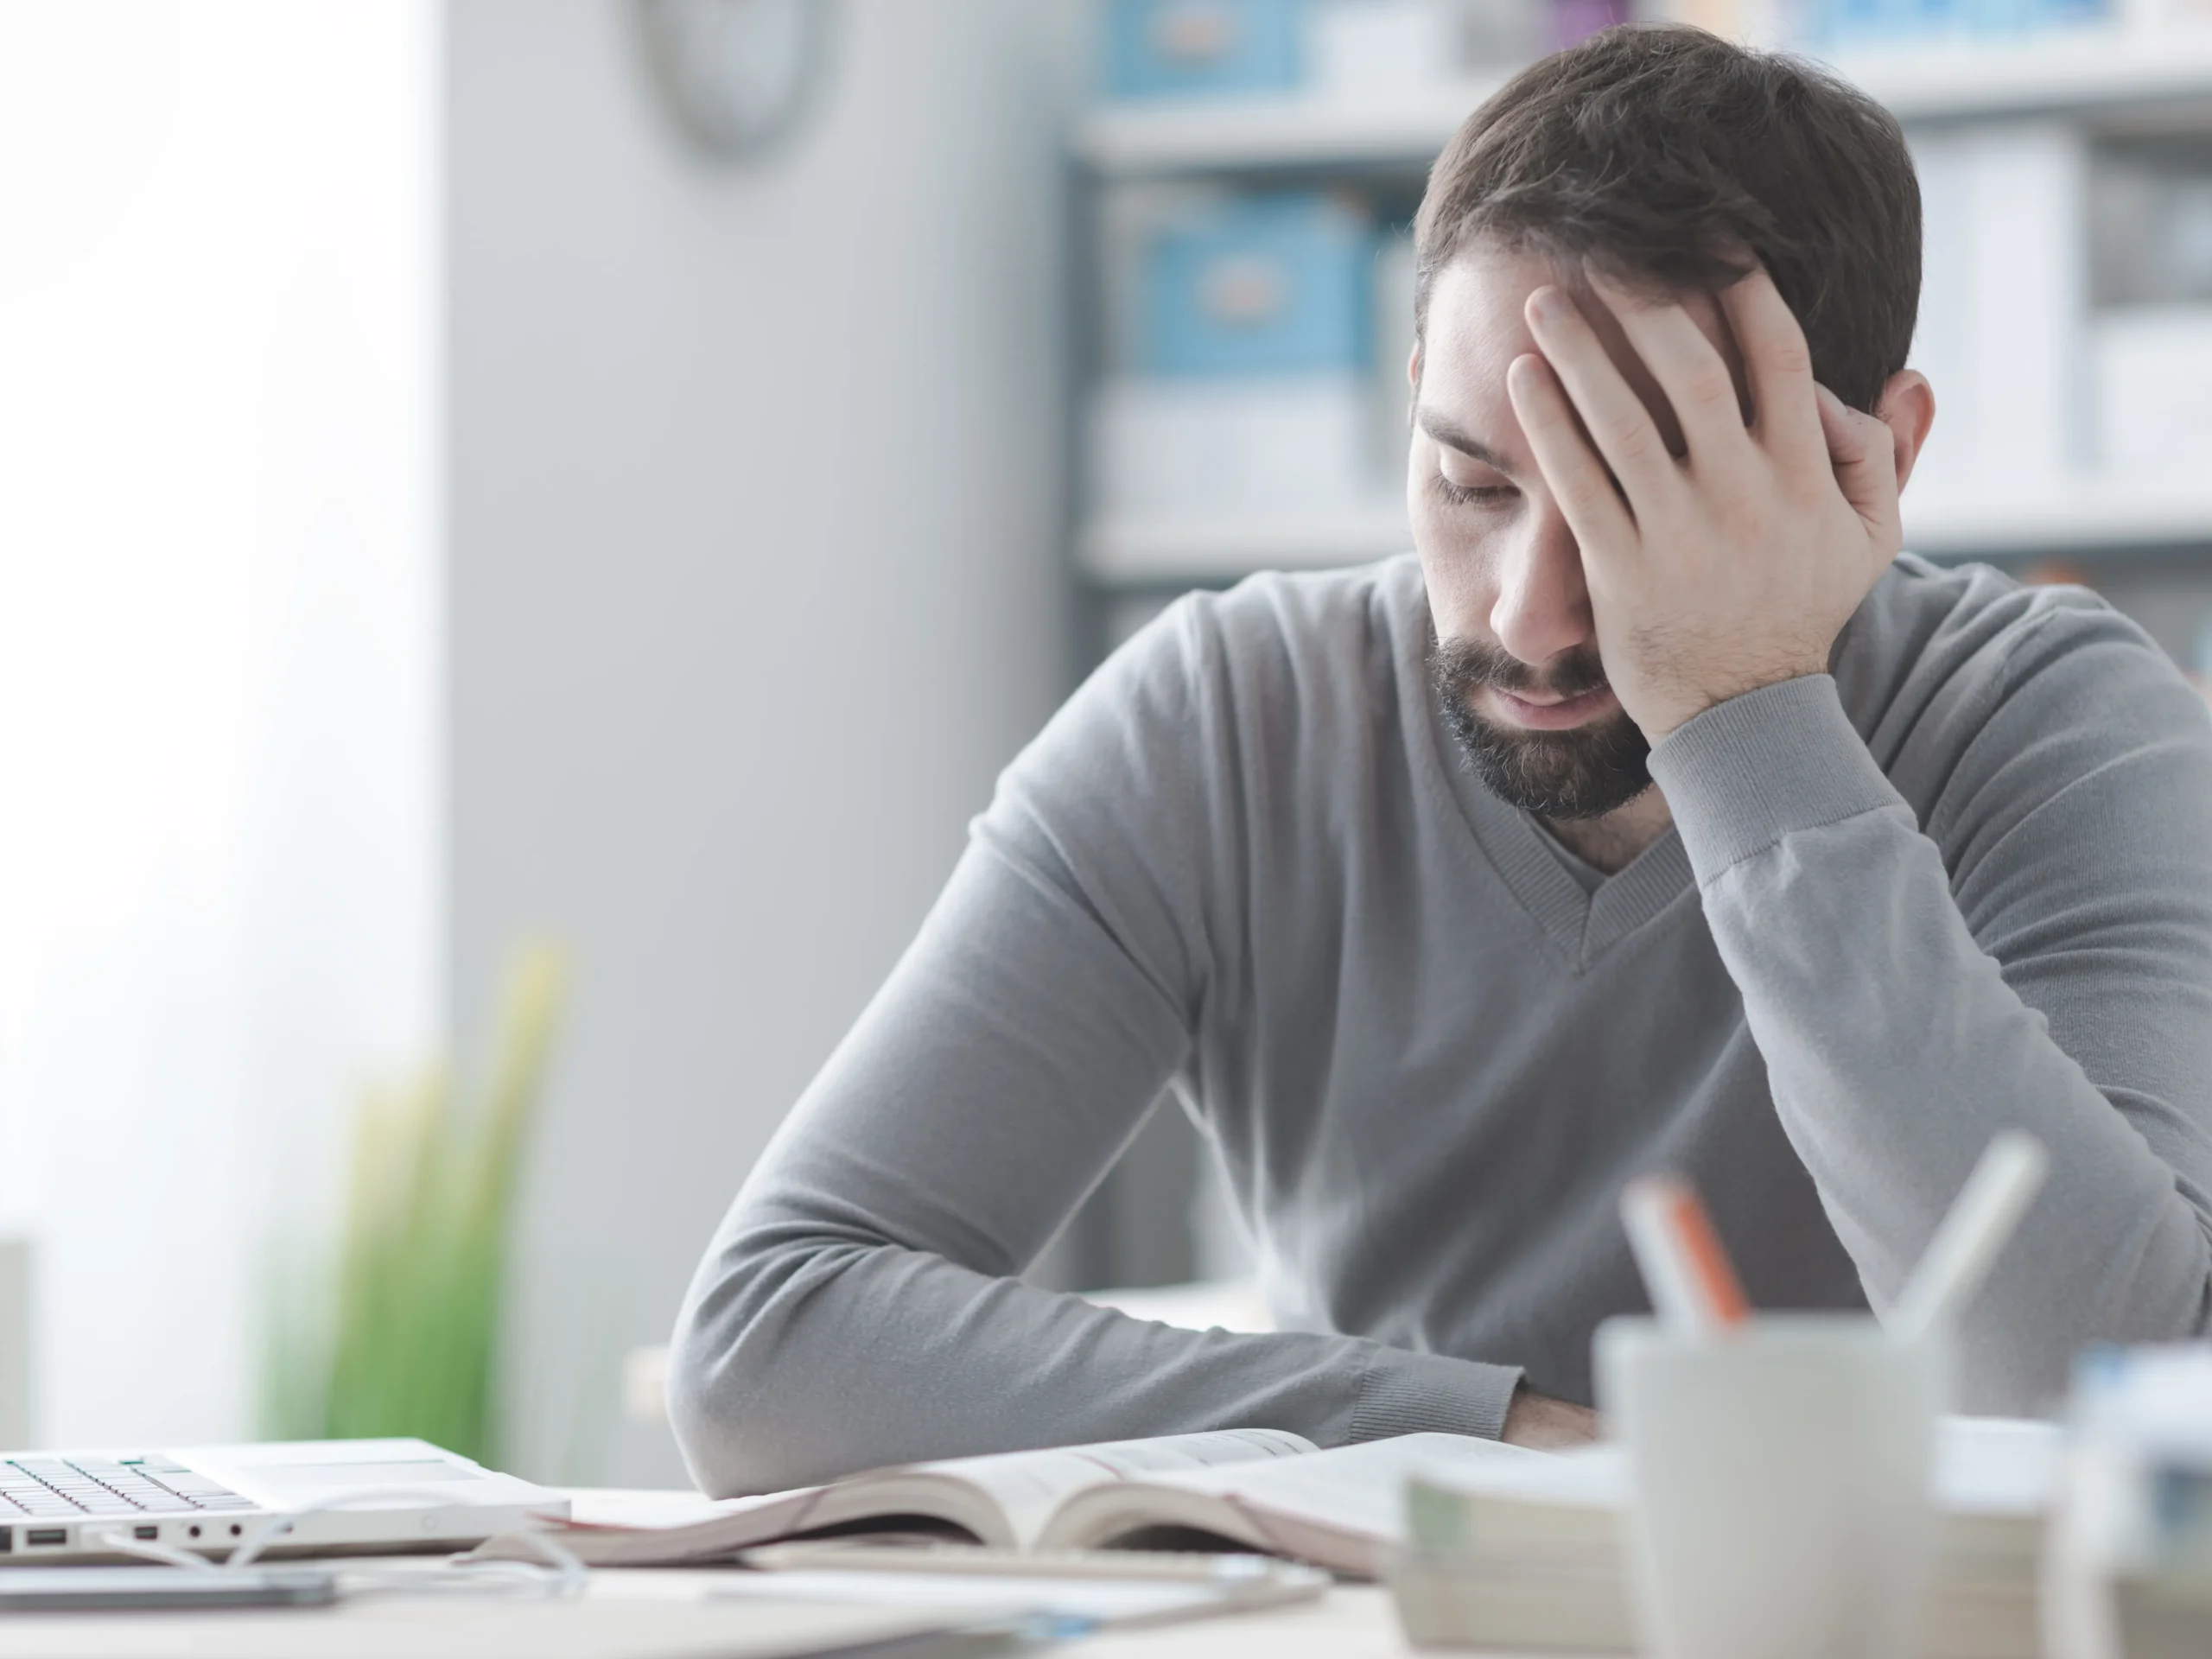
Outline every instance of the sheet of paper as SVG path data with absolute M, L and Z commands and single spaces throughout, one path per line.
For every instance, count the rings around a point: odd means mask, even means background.
M 772 1506 L 799 1495 L 795 1491 L 720 1500 L 709 1499 L 696 1491 L 588 1488 L 572 1490 L 571 1525 L 641 1529 L 673 1528 L 711 1520 L 719 1516 Z
M 2057 1426 L 2043 1421 L 1947 1415 L 1938 1425 L 1934 1486 L 1941 1507 L 1956 1513 L 2032 1516 L 2047 1511 L 2056 1495 L 2062 1440 Z M 1416 1466 L 1440 1485 L 1562 1504 L 1619 1508 L 1626 1503 L 1630 1484 L 1624 1448 L 1614 1442 L 1553 1454 L 1536 1454 L 1520 1459 L 1421 1459 Z
M 1106 1624 L 1217 1611 L 1228 1604 L 1221 1590 L 1210 1585 L 1154 1580 L 1124 1580 L 838 1570 L 730 1573 L 712 1592 L 718 1598 L 771 1600 L 796 1599 L 890 1609 L 961 1610 L 971 1616 L 1038 1613 Z
M 751 1602 L 589 1599 L 581 1602 L 505 1602 L 478 1596 L 371 1599 L 328 1610 L 265 1609 L 181 1613 L 10 1615 L 0 1648 L 46 1659 L 803 1659 L 967 1624 L 971 1618 L 965 1609 L 889 1608 L 790 1600 Z
M 2047 1514 L 2056 1499 L 2063 1443 L 2063 1431 L 2054 1423 L 2035 1420 L 1956 1416 L 1944 1418 L 1939 1427 L 1935 1485 L 1939 1502 L 1948 1510 L 1962 1513 L 2033 1516 Z

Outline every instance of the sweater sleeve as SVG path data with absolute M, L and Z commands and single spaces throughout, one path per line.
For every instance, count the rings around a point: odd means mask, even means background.
M 1424 1429 L 1496 1434 L 1518 1370 L 1328 1334 L 1198 1332 L 1132 1319 L 1018 1280 L 1119 1154 L 1188 1052 L 1201 1007 L 1223 977 L 1212 941 L 1237 932 L 1224 919 L 1238 887 L 1222 867 L 1234 803 L 1218 798 L 1239 734 L 1208 660 L 1219 651 L 1199 605 L 1186 601 L 1109 661 L 1009 770 L 921 933 L 747 1179 L 694 1280 L 676 1332 L 670 1407 L 693 1478 L 710 1494 L 773 1490 L 905 1460 L 1241 1426 L 1285 1427 L 1326 1445 Z
M 2178 1339 L 2206 1332 L 2212 1261 L 2212 730 L 2202 704 L 2139 637 L 2106 634 L 2063 648 L 2044 638 L 2015 650 L 1923 827 L 1847 720 L 1827 675 L 1777 683 L 1713 708 L 1670 734 L 1651 758 L 1692 861 L 1713 938 L 1742 997 L 1780 1118 L 1877 1310 L 1890 1304 L 1989 1137 L 2008 1126 L 2028 1129 L 2051 1151 L 2052 1176 L 1960 1329 L 1962 1406 L 1980 1412 L 2045 1410 L 2063 1388 L 2071 1356 L 2088 1342 Z

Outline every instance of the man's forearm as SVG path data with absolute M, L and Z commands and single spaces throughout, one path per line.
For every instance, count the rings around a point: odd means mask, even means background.
M 2171 1016 L 2145 1022 L 2151 1045 L 2202 1045 L 2202 941 L 2098 917 L 2067 917 L 2060 897 L 2033 959 L 2006 964 L 2034 987 L 2042 1007 L 2029 1005 L 1968 928 L 1940 856 L 1847 721 L 1825 675 L 1771 686 L 1707 711 L 1655 751 L 1652 768 L 1675 809 L 1718 949 L 1743 995 L 1750 1030 L 1768 1065 L 1777 1109 L 1876 1306 L 1893 1297 L 1976 1156 L 1999 1128 L 2024 1127 L 2051 1149 L 2053 1178 L 1961 1330 L 1964 1400 L 1980 1408 L 2035 1409 L 2056 1395 L 2070 1354 L 2088 1340 L 2179 1338 L 2203 1331 L 2211 1255 L 2200 1194 L 2205 1141 L 2194 1102 L 2175 1102 L 2107 1066 L 2094 1081 L 2053 1036 L 2046 1008 L 2084 1032 L 2143 1016 L 2145 999 L 2172 998 Z M 2148 1052 L 2139 1056 L 2145 1078 L 2168 1078 L 2187 1067 Z
M 709 1267 L 720 1279 L 693 1299 L 679 1332 L 672 1408 L 693 1478 L 714 1495 L 776 1490 L 825 1480 L 862 1468 L 940 1457 L 1249 1426 L 1283 1427 L 1326 1445 L 1428 1429 L 1497 1436 L 1519 1374 L 1515 1369 L 1399 1350 L 1357 1338 L 1306 1333 L 1259 1335 L 1185 1330 L 1124 1316 L 1069 1295 L 977 1273 L 925 1252 L 792 1236 L 779 1245 L 731 1237 Z

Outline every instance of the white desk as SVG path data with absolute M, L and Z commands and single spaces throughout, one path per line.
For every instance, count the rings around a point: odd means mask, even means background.
M 699 1659 L 790 1642 L 811 1649 L 825 1637 L 848 1643 L 882 1638 L 928 1622 L 931 1615 L 706 1598 L 720 1572 L 696 1569 L 601 1569 L 582 1603 L 456 1597 L 369 1597 L 327 1608 L 277 1608 L 182 1612 L 10 1614 L 0 1626 L 0 1653 L 54 1659 Z M 1371 1659 L 1407 1654 L 1383 1591 L 1361 1586 L 1333 1589 L 1323 1599 L 1291 1608 L 1093 1637 L 1044 1652 L 1067 1652 L 1074 1659 Z
M 1421 1652 L 1404 1643 L 1386 1591 L 1376 1586 L 1339 1586 L 1316 1601 L 1250 1614 L 1217 1617 L 1139 1630 L 1104 1632 L 1046 1653 L 1065 1651 L 1073 1659 L 1396 1659 Z M 609 1597 L 694 1595 L 715 1576 L 710 1572 L 662 1569 L 601 1569 L 594 1573 L 594 1595 Z
M 1419 1652 L 1403 1642 L 1386 1590 L 1373 1586 L 1339 1586 L 1316 1601 L 1250 1614 L 1217 1617 L 1144 1630 L 1104 1632 L 1046 1653 L 1065 1651 L 1073 1659 L 1399 1659 Z M 607 1598 L 692 1596 L 712 1583 L 713 1572 L 664 1569 L 601 1569 L 594 1573 L 594 1596 Z

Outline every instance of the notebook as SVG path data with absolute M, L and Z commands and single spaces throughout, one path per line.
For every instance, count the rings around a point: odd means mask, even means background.
M 1445 1471 L 1547 1460 L 1547 1455 L 1478 1439 L 1435 1433 L 1398 1437 L 1325 1451 L 1287 1431 L 1246 1429 L 960 1459 L 891 1468 L 798 1491 L 712 1502 L 652 1495 L 577 1494 L 569 1521 L 553 1530 L 563 1546 L 591 1566 L 678 1565 L 726 1559 L 753 1547 L 824 1530 L 938 1531 L 1000 1548 L 1029 1551 L 1172 1545 L 1241 1548 L 1287 1556 L 1352 1576 L 1376 1577 L 1385 1549 L 1403 1537 L 1407 1477 L 1415 1467 Z
M 1531 1462 L 1416 1469 L 1408 1491 L 1412 1545 L 1392 1556 L 1390 1575 L 1402 1619 L 1415 1644 L 1586 1652 L 1631 1652 L 1636 1648 L 1620 1526 L 1630 1485 L 1623 1448 L 1605 1444 Z M 2002 1419 L 1946 1418 L 1939 1431 L 1935 1485 L 1942 1513 L 1938 1560 L 1920 1659 L 2033 1659 L 2039 1652 L 2036 1573 L 2059 1471 L 2060 1432 L 2050 1423 Z

